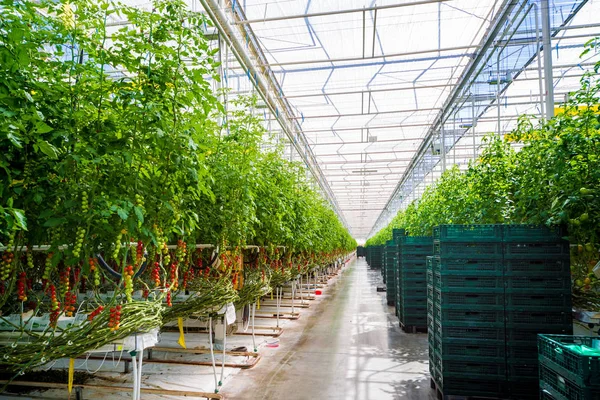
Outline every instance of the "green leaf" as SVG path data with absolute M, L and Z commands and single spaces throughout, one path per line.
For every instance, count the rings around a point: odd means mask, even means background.
M 27 223 L 26 218 L 24 214 L 21 210 L 16 209 L 12 209 L 11 212 L 15 219 L 17 226 L 24 230 L 27 230 Z
M 21 143 L 20 137 L 17 136 L 9 132 L 8 134 L 7 132 L 7 137 L 15 147 L 20 148 L 22 148 L 23 147 Z
M 37 142 L 37 144 L 42 152 L 52 159 L 58 159 L 58 150 L 52 145 L 45 140 L 41 140 Z
M 141 207 L 136 206 L 135 208 L 134 206 L 134 211 L 140 223 L 142 223 L 144 222 L 144 218 L 143 211 L 141 208 Z
M 42 133 L 42 134 L 50 132 L 54 129 L 53 128 L 47 124 L 43 122 L 41 122 L 36 125 L 36 129 L 38 133 Z
M 67 222 L 67 219 L 66 218 L 62 218 L 55 217 L 48 219 L 44 224 L 43 226 L 46 227 L 55 227 Z
M 117 213 L 122 220 L 127 220 L 129 215 L 127 211 L 121 208 L 118 208 Z

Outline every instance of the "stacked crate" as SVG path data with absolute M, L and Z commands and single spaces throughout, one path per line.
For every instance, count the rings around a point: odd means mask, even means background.
M 429 349 L 429 369 L 432 380 L 438 381 L 437 371 L 436 366 L 438 361 L 435 352 L 436 344 L 438 339 L 436 336 L 436 324 L 437 314 L 435 310 L 436 299 L 435 295 L 434 262 L 434 256 L 426 256 L 427 305 L 427 321 Z
M 383 246 L 370 246 L 369 249 L 370 249 L 369 254 L 369 258 L 368 262 L 371 268 L 376 269 L 381 269 L 382 267 L 382 263 L 383 251 L 382 253 Z
M 396 277 L 398 266 L 398 248 L 396 244 L 393 240 L 386 241 L 385 252 L 385 277 L 384 281 L 386 284 L 386 289 L 387 305 L 395 305 L 396 297 Z
M 512 399 L 537 399 L 539 395 L 539 376 L 537 350 L 537 333 L 560 334 L 572 334 L 571 303 L 571 287 L 569 253 L 569 243 L 561 238 L 566 234 L 560 227 L 550 228 L 530 225 L 503 225 L 505 292 L 507 371 L 508 390 Z
M 396 270 L 395 278 L 396 282 L 396 290 L 395 303 L 396 305 L 395 310 L 395 314 L 399 320 L 402 320 L 402 310 L 400 306 L 401 302 L 400 297 L 399 283 L 401 278 L 400 273 L 400 261 L 398 257 L 398 267 Z M 392 237 L 398 248 L 399 251 L 399 245 L 401 238 L 405 236 L 405 230 L 403 229 L 396 228 L 392 230 Z
M 432 260 L 428 281 L 430 345 L 434 347 L 429 359 L 435 368 L 433 378 L 438 389 L 446 395 L 489 397 L 503 397 L 505 393 L 506 367 L 505 358 L 504 295 L 502 257 L 502 227 L 498 225 L 443 225 L 434 229 L 434 256 Z
M 437 387 L 446 395 L 521 399 L 538 398 L 539 392 L 537 387 L 538 371 L 536 339 L 538 333 L 570 333 L 572 329 L 569 258 L 569 244 L 561 238 L 564 234 L 561 229 L 526 225 L 443 225 L 434 230 L 434 253 L 428 273 L 428 324 L 430 328 L 430 362 L 435 366 L 432 375 Z
M 419 330 L 423 331 L 427 329 L 427 276 L 426 257 L 433 253 L 433 241 L 431 237 L 402 236 L 400 240 L 398 249 L 399 267 L 397 288 L 399 293 L 397 307 L 401 326 L 405 331 L 414 333 Z
M 545 399 L 564 400 L 572 399 L 585 400 L 595 400 L 600 399 L 600 337 L 595 337 L 560 335 L 539 335 L 538 342 L 540 373 L 539 381 L 541 394 L 541 398 Z

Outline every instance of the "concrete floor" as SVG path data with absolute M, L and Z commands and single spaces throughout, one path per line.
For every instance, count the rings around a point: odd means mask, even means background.
M 400 329 L 392 308 L 386 305 L 384 293 L 376 293 L 376 286 L 381 283 L 380 271 L 370 270 L 364 259 L 360 258 L 352 263 L 324 292 L 324 299 L 315 304 L 313 309 L 292 327 L 287 327 L 281 338 L 281 346 L 277 349 L 265 349 L 262 360 L 255 368 L 242 371 L 226 383 L 221 392 L 229 400 L 283 399 L 288 400 L 329 399 L 382 400 L 387 399 L 430 400 L 435 398 L 434 393 L 429 387 L 427 334 L 405 334 Z

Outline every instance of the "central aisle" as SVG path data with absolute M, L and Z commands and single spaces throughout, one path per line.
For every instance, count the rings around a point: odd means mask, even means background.
M 311 305 L 311 313 L 303 316 L 293 328 L 286 328 L 281 338 L 280 349 L 262 349 L 263 359 L 255 368 L 243 371 L 226 383 L 222 391 L 227 399 L 236 400 L 282 399 L 288 400 L 329 399 L 380 400 L 389 399 L 426 400 L 435 398 L 429 384 L 427 334 L 408 335 L 401 331 L 392 309 L 385 304 L 385 293 L 376 293 L 376 286 L 382 282 L 380 272 L 369 268 L 362 257 L 350 265 L 324 292 L 325 298 L 316 304 Z

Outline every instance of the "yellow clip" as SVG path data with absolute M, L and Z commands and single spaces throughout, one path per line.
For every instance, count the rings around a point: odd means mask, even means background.
M 257 309 L 260 310 L 260 299 L 258 299 L 257 302 Z
M 183 348 L 185 349 L 187 348 L 186 346 L 184 333 L 183 326 L 183 319 L 184 318 L 180 317 L 178 319 L 179 335 L 180 333 L 179 338 L 177 343 Z
M 74 358 L 70 358 L 69 362 L 68 379 L 68 392 L 71 393 L 72 391 L 74 376 L 74 366 L 75 360 Z

